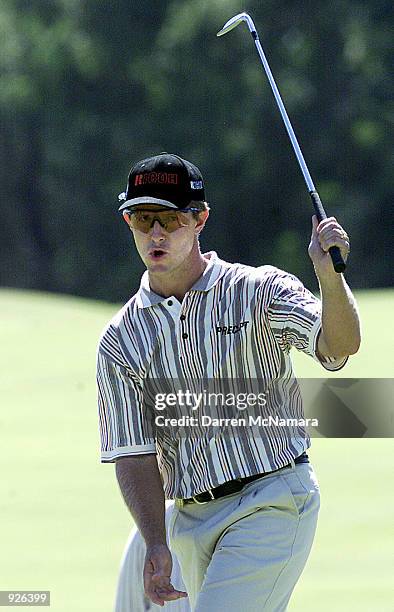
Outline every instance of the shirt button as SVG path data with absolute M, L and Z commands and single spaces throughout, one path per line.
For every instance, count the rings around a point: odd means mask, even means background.
M 188 334 L 187 333 L 183 333 L 182 336 L 183 339 L 187 339 L 188 338 Z
M 172 300 L 168 300 L 167 304 L 170 306 L 174 305 L 173 304 L 173 301 Z
M 186 318 L 186 316 L 185 315 L 181 315 L 180 318 L 180 320 L 184 321 Z

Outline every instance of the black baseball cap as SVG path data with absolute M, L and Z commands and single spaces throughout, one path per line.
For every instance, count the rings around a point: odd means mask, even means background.
M 183 209 L 189 206 L 192 201 L 205 201 L 205 195 L 203 178 L 199 169 L 192 163 L 174 154 L 164 152 L 155 156 L 144 159 L 138 162 L 131 168 L 128 178 L 127 190 L 118 196 L 120 201 L 124 200 L 118 210 L 123 211 L 142 204 L 155 204 L 174 209 Z

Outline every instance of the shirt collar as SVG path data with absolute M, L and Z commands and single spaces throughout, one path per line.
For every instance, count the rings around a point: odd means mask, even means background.
M 209 251 L 202 256 L 208 260 L 208 264 L 200 277 L 189 291 L 209 291 L 225 273 L 231 264 L 220 259 L 215 251 Z M 144 308 L 164 302 L 169 297 L 164 297 L 157 294 L 150 289 L 148 271 L 145 271 L 141 278 L 140 287 L 136 295 L 136 304 L 138 308 Z

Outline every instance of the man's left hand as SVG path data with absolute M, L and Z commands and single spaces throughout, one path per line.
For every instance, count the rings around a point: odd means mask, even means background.
M 338 246 L 345 262 L 350 252 L 350 244 L 349 237 L 347 233 L 334 217 L 330 217 L 324 220 L 319 223 L 315 214 L 312 218 L 312 232 L 311 239 L 308 250 L 308 253 L 314 265 L 316 273 L 318 277 L 324 277 L 331 274 L 336 274 L 334 270 L 330 254 L 328 252 L 330 247 L 334 246 Z

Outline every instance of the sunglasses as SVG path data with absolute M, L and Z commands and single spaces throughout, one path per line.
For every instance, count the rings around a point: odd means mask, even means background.
M 202 212 L 197 208 L 185 208 L 180 211 L 167 210 L 165 211 L 154 211 L 146 209 L 130 210 L 124 211 L 129 215 L 130 221 L 130 227 L 147 234 L 153 226 L 156 219 L 164 230 L 170 233 L 175 231 L 181 227 L 189 225 L 187 217 L 182 213 L 189 212 Z

